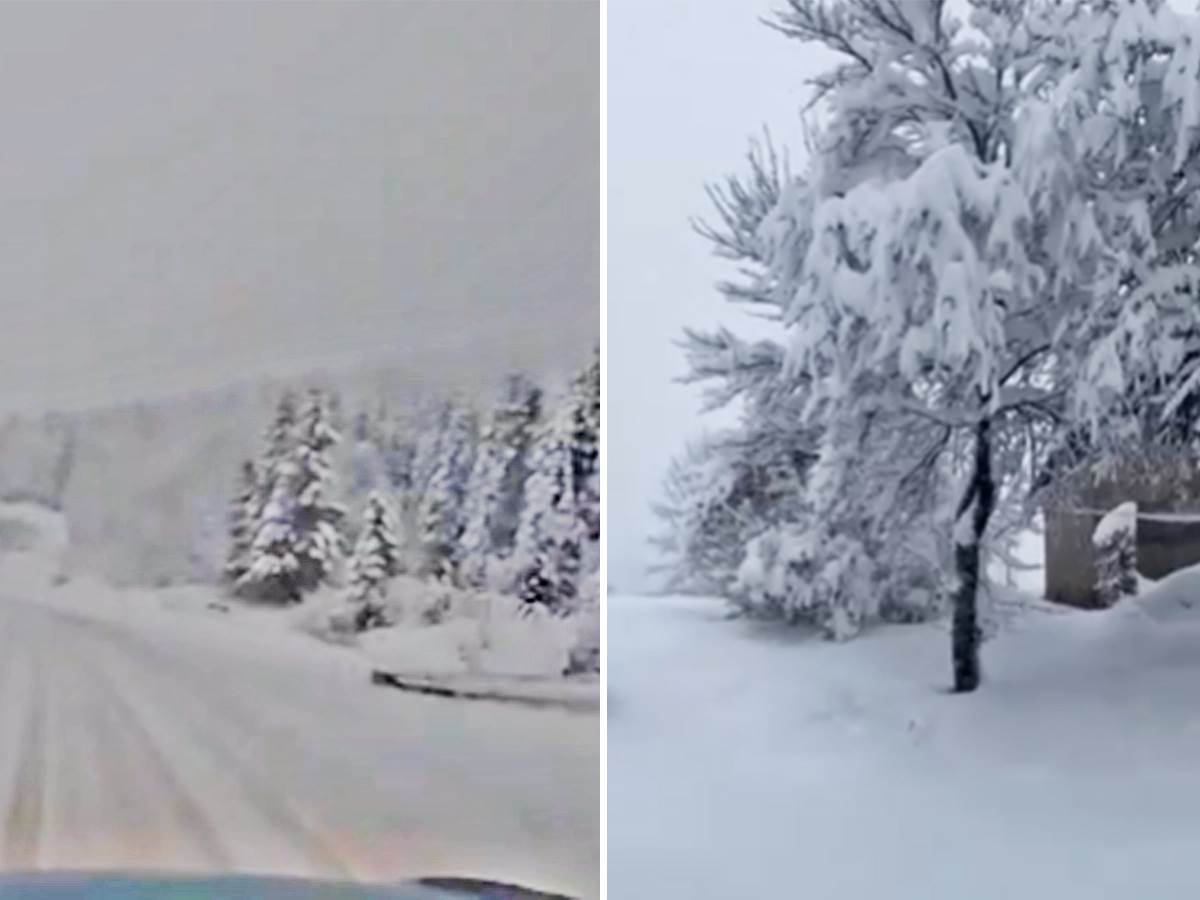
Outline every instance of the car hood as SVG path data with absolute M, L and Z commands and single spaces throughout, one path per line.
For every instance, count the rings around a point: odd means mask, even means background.
M 394 884 L 369 884 L 236 875 L 218 876 L 162 874 L 66 873 L 0 874 L 0 898 L 27 900 L 570 900 L 560 895 L 541 893 L 516 886 L 471 879 L 433 878 Z

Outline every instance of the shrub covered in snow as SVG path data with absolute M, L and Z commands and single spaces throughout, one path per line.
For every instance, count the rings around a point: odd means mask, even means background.
M 1111 606 L 1124 598 L 1136 595 L 1138 589 L 1136 540 L 1137 506 L 1135 502 L 1126 502 L 1109 511 L 1098 524 L 1093 534 L 1094 558 L 1097 578 L 1096 588 L 1098 598 L 1102 606 Z
M 892 582 L 860 541 L 848 536 L 797 526 L 782 526 L 766 531 L 749 542 L 733 588 L 733 601 L 747 613 L 781 618 L 790 622 L 816 625 L 830 639 L 842 640 L 856 635 L 869 620 L 885 615 L 891 618 L 919 618 L 933 607 L 934 594 L 909 581 Z

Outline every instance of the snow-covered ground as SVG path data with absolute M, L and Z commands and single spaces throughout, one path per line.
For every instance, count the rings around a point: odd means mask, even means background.
M 386 879 L 433 874 L 493 877 L 588 897 L 599 893 L 599 721 L 595 715 L 408 695 L 369 684 L 371 658 L 360 649 L 316 641 L 278 610 L 212 607 L 216 594 L 203 587 L 117 591 L 94 579 L 60 577 L 65 533 L 60 517 L 33 507 L 5 506 L 0 512 L 0 868 L 111 868 L 212 870 Z
M 725 619 L 720 602 L 699 598 L 611 596 L 609 616 L 608 834 L 610 895 L 624 899 L 665 898 L 796 897 L 845 900 L 1006 900 L 1017 897 L 1081 900 L 1141 897 L 1171 900 L 1200 896 L 1200 763 L 1200 568 L 1167 578 L 1136 603 L 1101 613 L 1061 611 L 1033 603 L 984 648 L 985 684 L 975 695 L 948 695 L 948 636 L 939 625 L 886 627 L 839 646 L 796 632 Z

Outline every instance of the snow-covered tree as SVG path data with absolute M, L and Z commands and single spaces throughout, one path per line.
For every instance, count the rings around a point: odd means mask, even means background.
M 422 568 L 425 574 L 438 578 L 456 579 L 461 550 L 461 539 L 465 523 L 463 516 L 468 486 L 475 459 L 478 438 L 475 412 L 460 402 L 451 409 L 439 449 L 439 458 L 422 496 L 419 512 L 419 524 L 424 558 Z
M 572 494 L 574 506 L 581 523 L 581 566 L 585 572 L 596 572 L 599 567 L 599 546 L 601 533 L 600 508 L 601 495 L 600 486 L 601 367 L 599 349 L 596 345 L 589 363 L 574 380 L 571 398 L 573 427 L 571 437 L 572 475 Z
M 298 602 L 300 595 L 294 580 L 296 560 L 290 543 L 291 484 L 294 479 L 293 457 L 296 445 L 297 413 L 295 395 L 286 389 L 277 403 L 273 417 L 264 434 L 262 452 L 256 467 L 256 491 L 246 511 L 247 547 L 244 556 L 237 562 L 233 588 L 236 594 L 280 602 Z
M 1137 561 L 1136 535 L 1137 521 L 1137 504 L 1132 502 L 1126 502 L 1109 511 L 1098 524 L 1093 534 L 1094 559 L 1097 577 L 1096 592 L 1101 605 L 1108 607 L 1125 598 L 1136 595 L 1138 586 L 1136 569 Z
M 1086 375 L 1074 386 L 1073 401 L 1087 422 L 1081 440 L 1094 457 L 1150 443 L 1195 443 L 1200 407 L 1200 271 L 1196 251 L 1200 222 L 1200 19 L 1159 2 L 1132 2 L 1102 6 L 1088 21 L 1088 51 L 1082 62 L 1038 108 L 1042 119 L 1056 122 L 1057 168 L 1048 168 L 1040 177 L 1059 185 L 1069 172 L 1082 187 L 1067 214 L 1081 220 L 1075 243 L 1065 248 L 1070 255 L 1084 238 L 1096 249 L 1097 263 L 1087 275 L 1101 301 L 1078 325 L 1075 351 L 1085 357 Z
M 304 592 L 310 591 L 329 578 L 343 549 L 340 527 L 344 513 L 334 498 L 332 469 L 328 453 L 339 438 L 328 421 L 325 395 L 313 390 L 301 417 L 297 418 L 294 396 L 285 393 L 267 435 L 267 445 L 259 471 L 259 492 L 260 504 L 246 566 L 234 587 L 238 593 L 277 602 L 300 602 Z
M 580 548 L 587 535 L 576 506 L 573 491 L 574 461 L 573 454 L 574 404 L 564 401 L 542 422 L 535 439 L 530 458 L 530 474 L 526 480 L 523 511 L 517 533 L 513 558 L 517 592 L 524 602 L 558 611 L 568 611 L 576 597 L 580 570 Z
M 303 593 L 298 548 L 300 537 L 296 524 L 296 497 L 299 480 L 299 469 L 292 460 L 286 459 L 275 465 L 270 496 L 262 509 L 250 550 L 248 565 L 235 585 L 236 593 L 275 603 L 299 603 L 303 598 Z
M 541 411 L 541 389 L 523 376 L 515 375 L 507 379 L 503 394 L 481 435 L 464 509 L 465 529 L 461 538 L 462 558 L 460 576 L 464 583 L 474 586 L 484 586 L 489 560 L 507 555 L 514 547 L 528 471 L 528 457 L 534 429 Z
M 973 691 L 980 679 L 977 602 L 983 549 L 996 508 L 1014 493 L 1015 469 L 1040 456 L 1032 445 L 1038 428 L 1049 429 L 1052 443 L 1071 431 L 1063 398 L 1082 378 L 1080 363 L 1094 341 L 1093 314 L 1118 260 L 1137 249 L 1116 192 L 1098 202 L 1074 151 L 1094 134 L 1074 121 L 1060 91 L 1096 61 L 1096 38 L 1110 28 L 1119 4 L 985 0 L 969 3 L 965 22 L 944 2 L 893 3 L 868 0 L 823 3 L 791 0 L 773 24 L 788 37 L 827 48 L 838 61 L 813 81 L 818 119 L 811 133 L 809 166 L 804 178 L 781 173 L 770 151 L 752 156 L 752 177 L 713 191 L 722 225 L 706 231 L 722 254 L 741 263 L 740 280 L 721 286 L 727 297 L 780 316 L 789 333 L 779 342 L 744 343 L 726 332 L 690 337 L 693 376 L 717 378 L 726 397 L 771 392 L 799 400 L 795 429 L 815 436 L 818 456 L 806 478 L 805 501 L 821 534 L 816 553 L 873 561 L 874 547 L 894 549 L 903 525 L 919 515 L 953 527 L 954 569 L 953 671 L 956 690 Z M 863 611 L 862 600 L 835 578 L 831 602 Z M 1090 127 L 1105 104 L 1098 100 L 1080 115 Z M 853 629 L 856 615 L 834 615 L 831 619 Z M 958 481 L 957 497 L 947 498 L 941 486 Z
M 369 628 L 387 624 L 382 601 L 387 597 L 388 581 L 400 573 L 399 537 L 395 515 L 382 493 L 374 491 L 368 498 L 361 531 L 355 545 L 350 565 L 350 584 L 349 601 L 354 610 L 353 620 L 357 630 L 362 631 Z
M 232 584 L 237 582 L 245 573 L 249 565 L 251 549 L 260 512 L 260 481 L 257 469 L 253 461 L 247 460 L 242 464 L 237 491 L 230 505 L 228 515 L 228 547 L 224 572 L 225 578 Z
M 298 417 L 295 394 L 288 390 L 283 392 L 277 404 L 274 416 L 265 433 L 263 451 L 258 464 L 260 506 L 265 506 L 273 493 L 275 480 L 280 466 L 291 459 L 296 443 L 296 432 Z
M 295 550 L 299 567 L 299 582 L 303 590 L 312 590 L 331 578 L 344 552 L 345 541 L 342 532 L 345 510 L 336 499 L 336 488 L 330 452 L 341 438 L 331 423 L 327 396 L 319 390 L 311 390 L 302 415 L 295 454 L 297 477 L 294 510 L 297 539 Z
M 663 577 L 663 589 L 674 592 L 724 594 L 729 577 L 740 561 L 736 532 L 712 522 L 712 506 L 722 504 L 726 490 L 713 490 L 714 484 L 726 470 L 712 462 L 714 455 L 707 441 L 688 444 L 683 453 L 671 460 L 663 480 L 660 500 L 652 505 L 652 511 L 661 523 L 660 531 L 650 538 L 650 544 L 658 553 L 658 561 L 650 567 L 649 573 Z M 731 551 L 738 557 L 725 566 L 712 564 L 710 552 Z

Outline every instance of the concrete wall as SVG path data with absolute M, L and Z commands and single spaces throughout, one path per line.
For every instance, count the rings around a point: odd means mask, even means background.
M 1074 473 L 1053 491 L 1045 503 L 1046 596 L 1051 601 L 1084 608 L 1096 608 L 1095 573 L 1091 536 L 1103 513 L 1080 510 L 1107 511 L 1127 500 L 1137 501 L 1140 513 L 1169 512 L 1200 512 L 1200 461 L 1178 454 L 1154 453 L 1126 460 L 1101 472 L 1089 469 Z M 1137 537 L 1138 571 L 1148 578 L 1159 578 L 1188 565 L 1200 563 L 1200 522 L 1159 522 L 1139 519 Z

